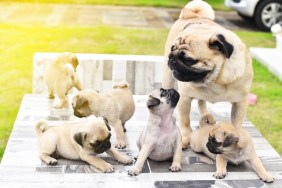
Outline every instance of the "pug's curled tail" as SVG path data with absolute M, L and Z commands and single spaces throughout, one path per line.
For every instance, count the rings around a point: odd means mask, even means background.
M 117 83 L 115 83 L 113 84 L 113 88 L 115 89 L 120 88 L 120 89 L 125 88 L 129 88 L 129 84 L 125 81 Z
M 48 127 L 49 128 L 46 120 L 40 120 L 36 123 L 35 128 L 35 129 L 37 136 L 41 136 L 43 132 L 44 133 L 47 129 L 48 131 Z
M 183 20 L 194 18 L 207 18 L 213 20 L 215 19 L 215 13 L 211 6 L 207 3 L 205 1 L 199 0 L 194 0 L 190 2 L 182 9 L 182 10 L 180 14 L 179 19 L 185 19 Z

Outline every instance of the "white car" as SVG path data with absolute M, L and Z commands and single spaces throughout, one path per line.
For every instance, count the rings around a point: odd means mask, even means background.
M 245 19 L 254 21 L 259 28 L 263 30 L 270 30 L 271 26 L 277 23 L 282 24 L 282 0 L 225 0 L 225 5 L 237 11 L 240 16 Z

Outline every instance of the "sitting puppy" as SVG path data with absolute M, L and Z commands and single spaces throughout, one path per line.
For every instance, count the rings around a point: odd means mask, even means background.
M 74 115 L 78 117 L 86 117 L 92 114 L 96 116 L 103 116 L 107 118 L 110 125 L 114 128 L 116 135 L 116 143 L 115 147 L 122 149 L 126 147 L 125 138 L 125 129 L 124 127 L 126 122 L 131 118 L 134 113 L 135 109 L 135 105 L 132 93 L 128 87 L 128 83 L 124 82 L 118 84 L 114 84 L 113 90 L 108 93 L 104 94 L 98 92 L 93 90 L 84 90 L 80 91 L 75 95 L 73 99 L 72 106 L 74 110 Z
M 216 160 L 216 172 L 214 175 L 215 178 L 220 179 L 224 178 L 227 174 L 226 165 L 227 167 L 227 162 L 231 162 L 235 164 L 238 164 L 244 161 L 249 161 L 251 165 L 258 175 L 262 181 L 269 183 L 274 181 L 274 179 L 265 169 L 262 163 L 256 154 L 252 140 L 251 136 L 242 128 L 236 128 L 230 123 L 225 122 L 221 122 L 216 124 L 212 116 L 209 114 L 203 116 L 200 121 L 200 127 L 198 131 L 193 132 L 191 136 L 190 143 L 192 150 L 196 152 L 202 152 L 212 159 Z
M 116 149 L 111 146 L 110 139 L 111 135 L 107 120 L 100 117 L 93 120 L 87 122 L 73 123 L 68 124 L 49 128 L 45 120 L 38 121 L 36 125 L 35 130 L 39 139 L 40 153 L 40 159 L 49 165 L 53 165 L 57 164 L 57 160 L 53 157 L 62 157 L 67 159 L 78 160 L 82 160 L 87 162 L 91 165 L 99 169 L 103 172 L 107 173 L 115 171 L 112 165 L 97 157 L 96 154 L 99 154 L 105 152 L 107 153 L 119 162 L 126 164 L 131 163 L 132 159 L 128 156 L 119 153 Z
M 78 60 L 75 54 L 69 52 L 65 52 L 65 53 L 60 54 L 55 61 L 50 64 L 47 68 L 44 76 L 44 80 L 46 84 L 47 85 L 49 98 L 53 99 L 54 97 L 54 93 L 57 94 L 58 98 L 59 98 L 60 102 L 54 105 L 55 108 L 61 108 L 65 107 L 68 103 L 67 93 L 73 88 L 71 87 L 75 87 L 79 90 L 83 89 L 82 88 L 82 87 L 76 72 L 76 69 L 78 65 Z
M 145 161 L 148 157 L 153 160 L 158 161 L 162 161 L 170 159 L 174 159 L 169 169 L 174 172 L 181 170 L 181 159 L 182 155 L 181 136 L 180 132 L 176 124 L 176 120 L 173 116 L 173 112 L 178 102 L 179 98 L 179 94 L 176 90 L 172 89 L 158 89 L 153 91 L 149 98 L 147 102 L 147 106 L 150 112 L 149 120 L 147 126 L 140 136 L 138 142 L 137 140 L 137 145 L 140 151 L 138 158 L 135 164 L 132 169 L 127 172 L 130 176 L 137 175 L 141 172 Z

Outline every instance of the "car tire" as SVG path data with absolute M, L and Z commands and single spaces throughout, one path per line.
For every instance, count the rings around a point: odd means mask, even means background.
M 282 0 L 261 0 L 257 6 L 256 9 L 254 16 L 255 21 L 257 25 L 261 30 L 268 31 L 270 30 L 271 26 L 277 23 L 282 23 Z

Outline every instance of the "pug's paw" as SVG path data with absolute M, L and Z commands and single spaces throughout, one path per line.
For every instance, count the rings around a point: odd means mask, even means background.
M 101 164 L 101 167 L 99 167 L 102 172 L 105 173 L 112 173 L 114 170 L 114 168 L 110 163 L 104 162 L 102 166 Z
M 55 98 L 54 94 L 49 94 L 48 97 L 50 99 L 54 99 Z
M 134 166 L 131 170 L 128 170 L 128 175 L 132 176 L 136 176 L 140 174 L 142 169 L 140 169 Z
M 129 164 L 133 163 L 133 159 L 129 156 L 125 155 L 121 155 L 118 160 L 117 158 L 117 161 L 124 164 Z
M 47 163 L 47 164 L 53 166 L 57 164 L 59 162 L 54 158 L 50 158 L 49 162 L 48 160 Z
M 272 177 L 273 176 L 268 173 L 263 174 L 261 177 L 260 175 L 260 179 L 264 182 L 268 183 L 272 183 L 274 180 L 274 178 Z
M 126 145 L 124 141 L 117 141 L 116 145 L 115 143 L 115 148 L 120 149 L 125 149 L 126 147 Z
M 173 172 L 177 172 L 181 171 L 181 165 L 179 164 L 172 164 L 169 168 L 169 170 Z
M 223 179 L 228 173 L 225 171 L 216 171 L 214 175 L 213 176 L 217 179 Z

